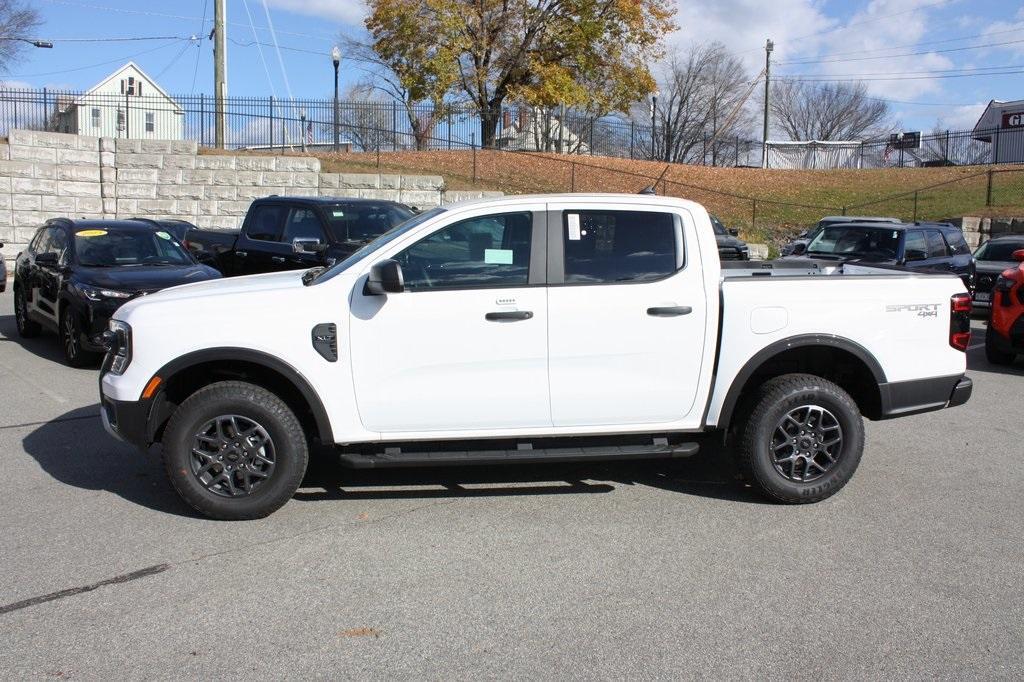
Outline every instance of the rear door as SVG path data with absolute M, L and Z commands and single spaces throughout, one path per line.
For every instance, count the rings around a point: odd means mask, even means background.
M 555 427 L 644 424 L 678 421 L 696 409 L 695 400 L 704 353 L 707 300 L 692 217 L 685 210 L 671 211 L 659 206 L 624 210 L 619 206 L 587 205 L 586 209 L 553 204 L 549 218 L 549 369 L 552 420 Z
M 481 213 L 454 221 L 391 254 L 402 266 L 406 291 L 385 296 L 366 296 L 360 279 L 352 293 L 350 335 L 352 371 L 360 419 L 367 429 L 385 434 L 478 430 L 489 436 L 499 429 L 551 427 L 548 391 L 547 354 L 548 329 L 547 294 L 544 284 L 544 204 L 536 204 L 492 214 L 481 208 Z
M 248 213 L 235 252 L 239 273 L 243 275 L 270 272 L 277 270 L 286 269 L 285 261 L 291 249 L 285 249 L 282 242 L 285 219 L 288 215 L 288 206 L 282 203 L 272 202 L 263 202 L 252 207 Z

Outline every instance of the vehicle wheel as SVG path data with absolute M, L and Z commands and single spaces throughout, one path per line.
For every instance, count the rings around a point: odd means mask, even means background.
M 813 375 L 789 374 L 770 380 L 759 388 L 747 421 L 741 428 L 739 466 L 746 479 L 769 498 L 786 503 L 808 503 L 820 501 L 838 492 L 852 477 L 862 456 L 864 441 L 863 421 L 856 403 L 842 388 L 832 382 Z
M 25 300 L 20 286 L 14 287 L 14 303 L 16 323 L 17 330 L 20 337 L 27 338 L 37 337 L 41 331 L 41 326 L 38 322 L 33 321 L 28 318 L 27 302 Z
M 204 387 L 184 401 L 172 415 L 163 438 L 163 457 L 167 473 L 175 489 L 188 504 L 208 517 L 223 520 L 247 520 L 265 517 L 280 508 L 291 498 L 301 483 L 308 461 L 308 442 L 301 425 L 292 410 L 279 398 L 265 389 L 247 382 L 225 381 Z
M 994 331 L 990 325 L 986 328 L 985 343 L 985 355 L 989 363 L 996 365 L 1009 365 L 1013 363 L 1016 355 L 999 349 L 996 342 L 997 332 Z
M 59 336 L 66 362 L 69 366 L 77 368 L 86 367 L 94 363 L 97 357 L 95 353 L 86 351 L 82 348 L 81 337 L 81 325 L 77 316 L 71 311 L 65 309 L 60 316 Z

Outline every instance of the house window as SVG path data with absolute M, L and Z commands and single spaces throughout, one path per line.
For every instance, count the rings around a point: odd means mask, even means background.
M 91 124 L 93 128 L 99 128 L 101 125 L 101 112 L 99 108 L 91 108 Z
M 145 112 L 145 132 L 154 132 L 155 128 L 155 122 L 154 118 L 155 116 L 153 112 Z
M 120 81 L 121 94 L 133 95 L 137 96 L 141 95 L 141 81 L 137 81 L 134 76 L 129 76 L 129 77 Z

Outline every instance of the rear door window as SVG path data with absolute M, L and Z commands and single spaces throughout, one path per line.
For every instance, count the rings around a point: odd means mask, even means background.
M 918 261 L 927 259 L 928 255 L 928 244 L 923 230 L 912 230 L 907 232 L 904 249 L 906 261 Z
M 958 231 L 950 230 L 943 233 L 952 254 L 957 255 L 966 255 L 970 254 L 970 249 L 962 233 Z
M 671 213 L 632 211 L 565 211 L 563 215 L 563 233 L 565 280 L 566 284 L 591 284 L 653 281 L 669 276 L 684 266 L 680 232 Z
M 282 240 L 283 223 L 288 210 L 285 206 L 277 204 L 263 204 L 255 207 L 251 210 L 251 214 L 246 222 L 246 237 L 255 240 L 278 242 Z
M 928 256 L 931 259 L 945 258 L 950 255 L 946 244 L 940 232 L 936 230 L 927 230 Z

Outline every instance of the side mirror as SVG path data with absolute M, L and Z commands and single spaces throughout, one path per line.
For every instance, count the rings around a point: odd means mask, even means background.
M 35 264 L 39 266 L 50 267 L 57 267 L 59 262 L 59 257 L 57 253 L 53 252 L 46 252 L 35 255 Z
M 326 246 L 317 239 L 295 238 L 292 243 L 293 253 L 317 253 L 323 251 Z
M 727 230 L 730 235 L 734 237 L 738 237 L 740 231 L 736 228 L 728 228 L 728 230 Z
M 364 294 L 369 295 L 385 295 L 389 293 L 399 293 L 404 291 L 404 278 L 400 264 L 396 260 L 388 259 L 375 264 L 371 269 L 364 287 Z
M 791 255 L 798 256 L 803 255 L 807 250 L 807 243 L 800 242 L 795 244 L 791 253 Z
M 1020 262 L 1024 262 L 1024 249 L 1020 249 L 1013 252 L 1012 256 L 1016 261 Z

